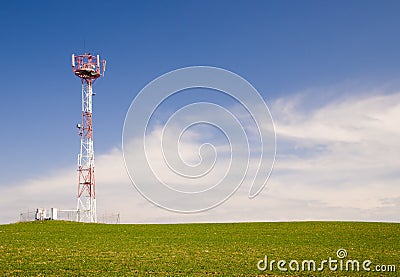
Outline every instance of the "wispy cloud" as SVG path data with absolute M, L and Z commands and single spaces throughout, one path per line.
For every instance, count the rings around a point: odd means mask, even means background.
M 288 198 L 313 201 L 319 201 L 321 207 L 331 207 L 341 209 L 351 208 L 360 210 L 360 219 L 364 213 L 371 213 L 371 219 L 378 220 L 400 220 L 399 215 L 400 208 L 395 200 L 400 196 L 400 188 L 398 184 L 400 180 L 398 152 L 400 154 L 400 128 L 396 125 L 396 121 L 400 116 L 400 93 L 382 94 L 360 94 L 308 110 L 302 109 L 302 102 L 308 99 L 280 99 L 274 102 L 273 108 L 280 147 L 276 169 L 279 184 L 278 188 L 286 187 L 294 194 Z M 390 199 L 392 210 L 388 210 L 379 218 L 376 214 L 372 216 L 371 211 L 389 207 L 386 199 Z

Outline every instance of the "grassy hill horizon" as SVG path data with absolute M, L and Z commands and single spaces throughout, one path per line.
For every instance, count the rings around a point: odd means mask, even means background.
M 38 221 L 4 225 L 0 225 L 0 274 L 4 276 L 115 276 L 257 276 L 399 276 L 400 266 L 400 243 L 398 237 L 400 233 L 400 223 L 315 221 L 303 222 L 208 223 L 176 224 L 90 224 L 61 221 Z

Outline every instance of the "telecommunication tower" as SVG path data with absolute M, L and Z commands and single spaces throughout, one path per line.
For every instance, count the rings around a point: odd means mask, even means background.
M 86 53 L 82 55 L 72 55 L 72 69 L 75 75 L 81 79 L 82 87 L 82 123 L 78 123 L 77 126 L 80 138 L 80 152 L 78 155 L 78 190 L 77 213 L 77 221 L 92 222 L 97 222 L 96 205 L 95 178 L 94 166 L 95 166 L 93 139 L 92 116 L 92 97 L 94 94 L 92 88 L 94 81 L 98 78 L 104 75 L 106 64 L 106 60 L 100 60 L 99 55 L 94 56 L 89 53 Z

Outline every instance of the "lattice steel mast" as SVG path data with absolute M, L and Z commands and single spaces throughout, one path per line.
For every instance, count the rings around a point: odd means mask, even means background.
M 92 89 L 94 81 L 101 76 L 104 76 L 106 61 L 100 59 L 99 55 L 93 56 L 89 53 L 84 53 L 86 54 L 76 56 L 72 54 L 72 67 L 74 74 L 81 79 L 82 85 L 82 123 L 77 125 L 80 137 L 80 152 L 78 156 L 78 190 L 77 213 L 77 221 L 92 222 L 97 222 L 96 206 L 95 177 L 94 169 L 95 165 L 93 139 L 92 114 L 92 97 L 94 94 Z

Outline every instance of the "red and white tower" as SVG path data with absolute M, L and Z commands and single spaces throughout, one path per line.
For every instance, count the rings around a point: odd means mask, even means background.
M 89 53 L 84 53 L 86 54 L 76 56 L 72 54 L 72 69 L 75 75 L 81 79 L 82 87 L 82 123 L 78 124 L 77 125 L 80 137 L 80 152 L 78 156 L 78 191 L 77 214 L 77 221 L 92 222 L 97 222 L 96 207 L 95 177 L 94 170 L 95 165 L 93 139 L 92 116 L 92 97 L 94 94 L 92 88 L 94 81 L 101 76 L 104 76 L 106 61 L 100 59 L 99 55 L 93 56 Z

